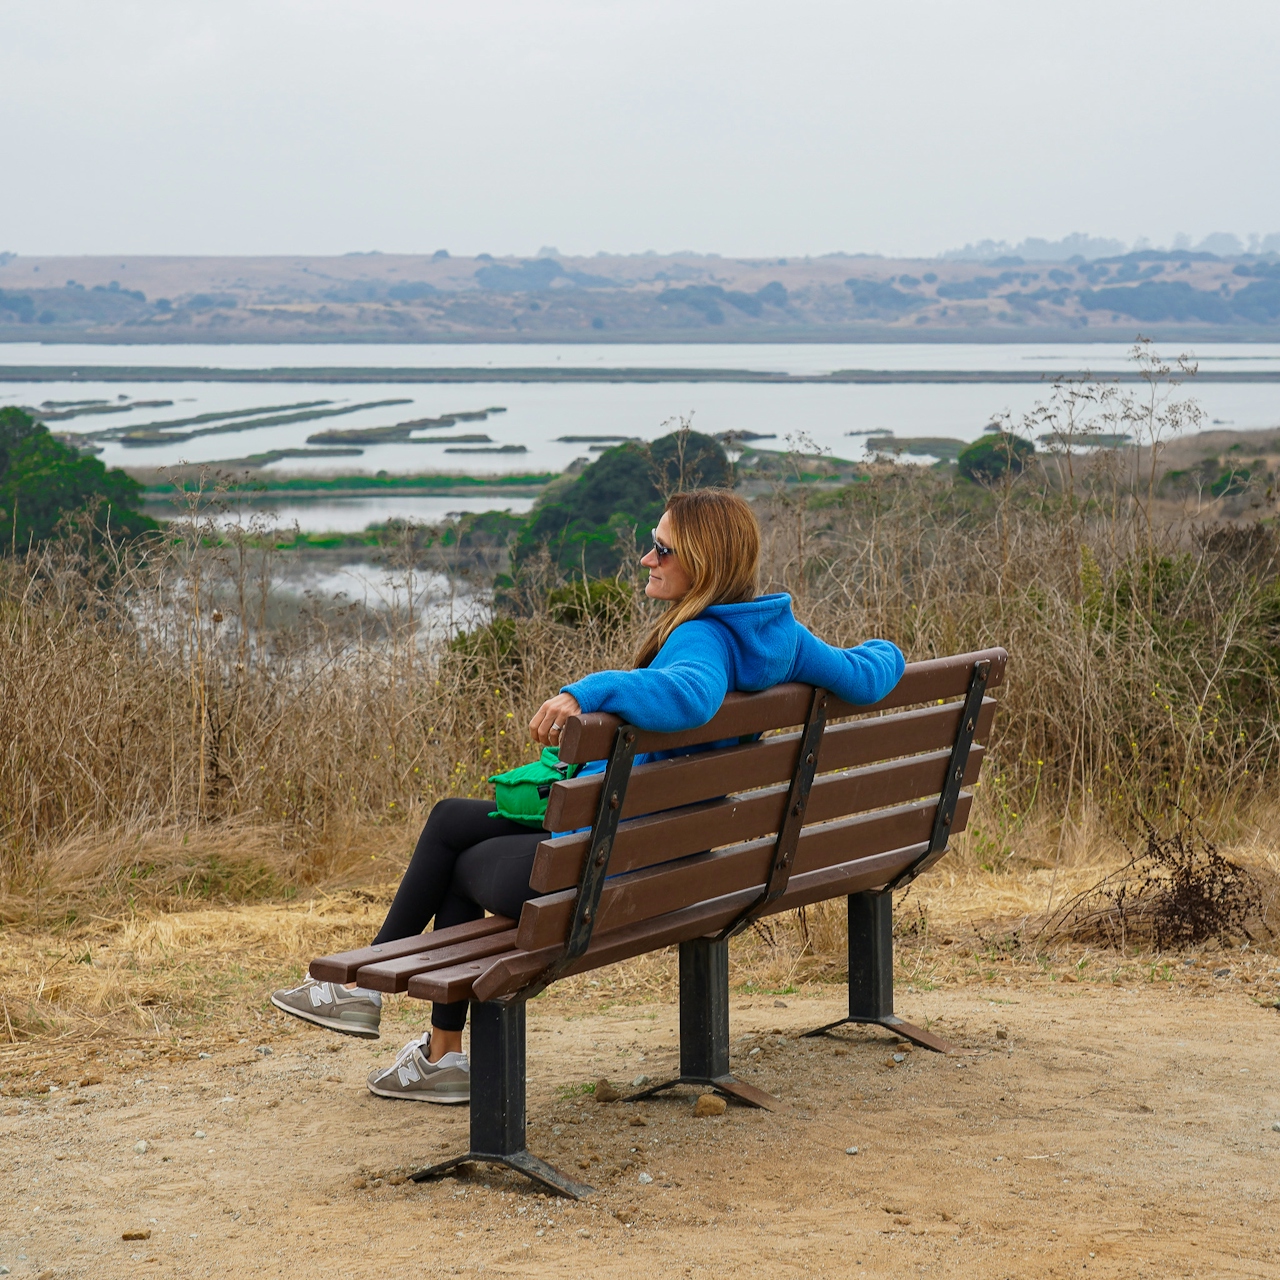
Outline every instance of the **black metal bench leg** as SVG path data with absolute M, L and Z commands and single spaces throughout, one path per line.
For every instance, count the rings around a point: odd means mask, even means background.
M 503 1165 L 520 1173 L 547 1190 L 578 1200 L 594 1191 L 590 1186 L 574 1181 L 526 1150 L 525 1055 L 526 1008 L 525 1003 L 471 1002 L 471 1055 L 470 1150 L 463 1155 L 415 1172 L 411 1178 L 418 1183 L 441 1176 L 464 1163 L 475 1162 Z
M 730 1072 L 729 1047 L 728 939 L 703 938 L 681 943 L 679 954 L 680 976 L 680 1076 L 649 1087 L 625 1100 L 636 1101 L 680 1084 L 705 1085 L 728 1097 L 761 1108 L 774 1109 L 781 1105 L 779 1099 L 737 1079 Z
M 806 1036 L 821 1035 L 847 1023 L 879 1025 L 920 1046 L 941 1053 L 957 1052 L 949 1042 L 896 1016 L 893 1011 L 893 984 L 892 891 L 856 893 L 848 897 L 848 964 L 849 1016 L 808 1032 Z

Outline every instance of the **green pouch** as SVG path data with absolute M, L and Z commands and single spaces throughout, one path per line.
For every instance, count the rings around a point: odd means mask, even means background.
M 578 764 L 560 763 L 558 747 L 545 747 L 538 760 L 507 772 L 491 776 L 489 780 L 495 785 L 496 810 L 488 816 L 504 818 L 540 829 L 544 825 L 551 787 L 557 782 L 574 776 L 580 768 Z

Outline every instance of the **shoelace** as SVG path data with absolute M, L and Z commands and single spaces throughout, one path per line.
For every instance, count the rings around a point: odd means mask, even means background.
M 423 1050 L 424 1060 L 426 1056 L 427 1044 L 418 1039 L 407 1043 L 398 1053 L 396 1058 L 387 1071 L 393 1071 L 411 1058 L 414 1050 L 419 1049 Z

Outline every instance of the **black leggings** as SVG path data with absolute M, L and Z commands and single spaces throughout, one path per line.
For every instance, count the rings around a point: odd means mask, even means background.
M 486 910 L 518 920 L 524 902 L 535 895 L 528 883 L 537 846 L 550 833 L 504 819 L 490 817 L 492 800 L 445 799 L 434 806 L 384 922 L 373 943 L 378 944 L 420 934 L 433 917 L 435 930 L 480 919 Z M 431 1025 L 446 1031 L 461 1031 L 466 1023 L 467 1001 L 433 1005 Z

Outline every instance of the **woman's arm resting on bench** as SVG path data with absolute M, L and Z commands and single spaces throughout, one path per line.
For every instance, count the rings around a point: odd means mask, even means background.
M 715 624 L 695 619 L 675 629 L 649 667 L 628 671 L 602 671 L 564 687 L 564 691 L 576 697 L 584 712 L 607 711 L 642 729 L 654 732 L 674 732 L 695 728 L 709 721 L 719 708 L 729 690 L 729 657 Z
M 825 643 L 803 627 L 798 627 L 799 642 L 788 680 L 820 686 L 829 690 L 844 701 L 856 705 L 869 705 L 881 700 L 896 686 L 905 668 L 905 659 L 897 646 L 887 640 L 871 639 L 852 649 L 840 649 Z
M 658 732 L 675 732 L 700 726 L 712 718 L 729 690 L 756 691 L 791 680 L 825 687 L 844 701 L 857 705 L 871 705 L 887 695 L 902 676 L 906 663 L 897 645 L 877 638 L 851 649 L 839 649 L 822 641 L 792 619 L 789 598 L 772 607 L 782 623 L 765 633 L 766 643 L 746 644 L 723 623 L 724 607 L 681 625 L 670 636 L 649 667 L 634 670 L 598 672 L 563 688 L 577 699 L 583 711 L 608 711 L 643 729 Z

